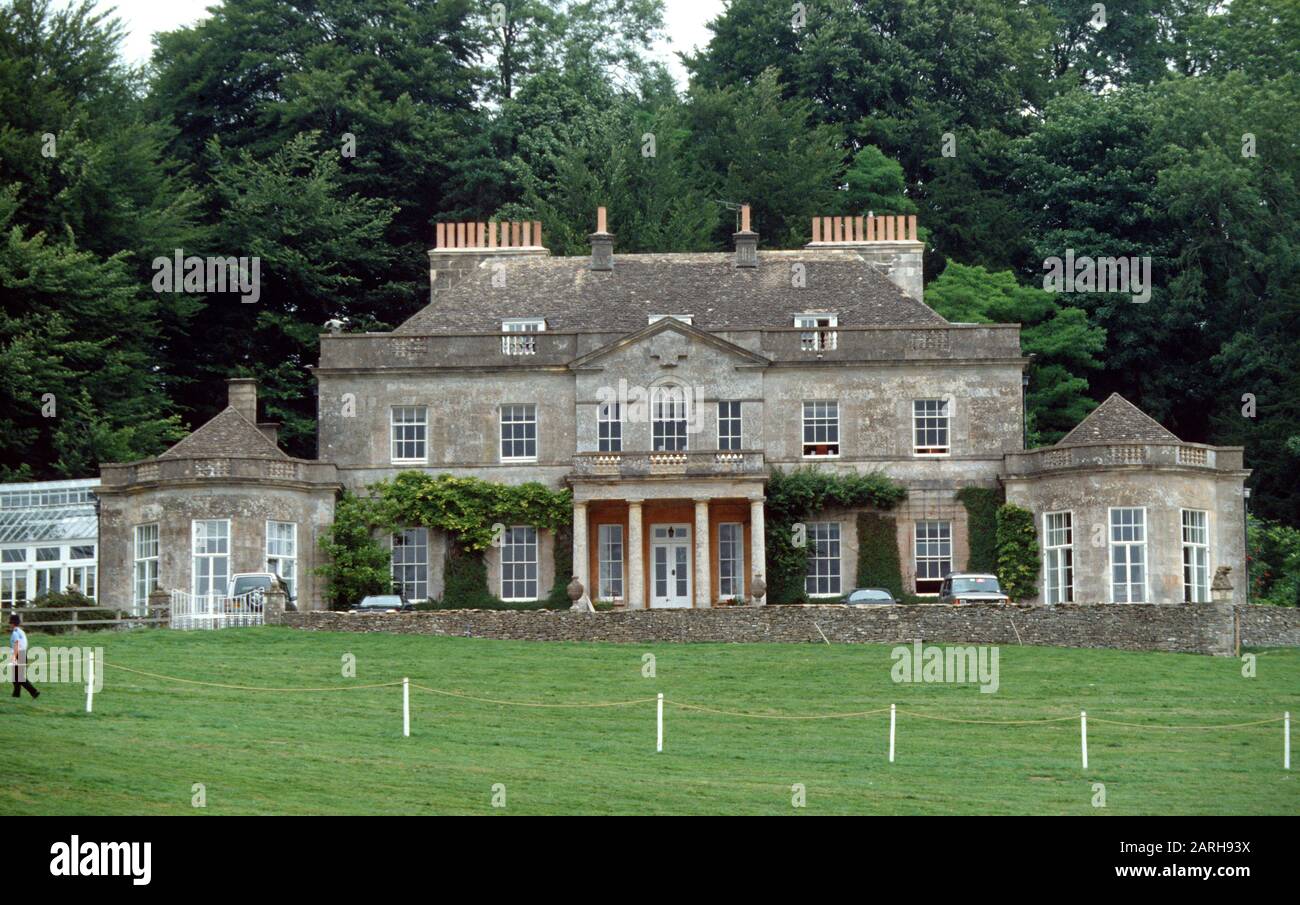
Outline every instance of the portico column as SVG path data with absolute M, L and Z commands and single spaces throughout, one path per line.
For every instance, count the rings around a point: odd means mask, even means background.
M 710 572 L 709 503 L 707 499 L 695 499 L 695 526 L 694 537 L 695 567 L 694 598 L 696 607 L 707 608 L 711 606 L 712 602 Z
M 750 528 L 751 534 L 750 567 L 749 571 L 751 576 L 760 575 L 766 582 L 765 531 L 764 499 L 752 499 L 750 503 L 751 507 Z M 766 604 L 766 595 L 762 600 L 754 599 L 755 604 Z
M 628 535 L 626 552 L 627 572 L 625 584 L 625 605 L 627 609 L 637 609 L 646 607 L 644 595 L 644 568 L 642 558 L 643 545 L 642 534 L 642 500 L 628 500 Z
M 587 501 L 574 501 L 572 549 L 573 559 L 572 572 L 574 577 L 582 583 L 584 591 L 591 600 L 595 601 L 595 594 L 589 583 L 589 564 L 588 541 L 589 535 L 587 519 Z

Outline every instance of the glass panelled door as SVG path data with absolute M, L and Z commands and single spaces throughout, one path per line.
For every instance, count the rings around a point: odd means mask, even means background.
M 688 525 L 654 525 L 652 529 L 651 550 L 651 608 L 689 607 L 691 598 L 691 554 L 690 529 Z

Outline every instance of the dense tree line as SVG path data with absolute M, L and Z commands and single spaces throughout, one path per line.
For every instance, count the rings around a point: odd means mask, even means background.
M 1188 440 L 1247 445 L 1257 513 L 1300 525 L 1300 496 L 1290 478 L 1300 459 L 1300 155 L 1294 123 L 1300 120 L 1300 6 L 1292 0 L 1135 0 L 1098 10 L 1086 0 L 821 0 L 798 7 L 782 0 L 733 0 L 713 23 L 711 43 L 685 59 L 691 82 L 681 90 L 647 51 L 664 25 L 659 0 L 226 0 L 196 25 L 157 35 L 151 65 L 136 71 L 119 56 L 120 26 L 90 5 L 11 0 L 0 4 L 0 383 L 0 475 L 9 478 L 91 474 L 97 463 L 154 454 L 183 429 L 213 415 L 225 375 L 256 375 L 294 453 L 313 454 L 315 339 L 326 319 L 343 318 L 351 329 L 386 329 L 416 311 L 427 299 L 424 253 L 437 221 L 522 216 L 542 221 L 553 253 L 583 253 L 596 204 L 607 205 L 620 250 L 667 251 L 726 249 L 736 225 L 730 203 L 751 202 L 764 247 L 798 247 L 814 214 L 917 213 L 928 241 L 928 301 L 953 320 L 1022 322 L 1031 368 L 1032 440 L 1052 443 L 1106 393 L 1120 391 Z M 233 292 L 156 293 L 151 262 L 176 251 L 261 258 L 262 295 L 250 305 Z M 1044 261 L 1066 254 L 1150 257 L 1154 285 L 1145 304 L 1116 293 L 1044 293 Z

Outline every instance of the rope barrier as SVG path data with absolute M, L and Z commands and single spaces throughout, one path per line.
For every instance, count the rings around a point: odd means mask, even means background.
M 771 714 L 725 710 L 712 708 L 669 699 L 665 699 L 665 703 L 671 704 L 686 709 L 721 715 L 761 719 L 796 720 L 811 720 L 853 718 L 881 713 L 890 712 L 888 707 L 870 710 L 853 712 L 807 715 Z
M 402 680 L 359 685 L 312 687 L 266 687 L 202 681 L 141 670 L 102 661 L 99 666 L 147 677 L 204 687 L 243 691 L 283 693 L 299 692 L 312 693 L 337 692 L 402 686 Z M 427 686 L 411 682 L 411 687 L 436 695 L 495 705 L 547 709 L 589 709 L 622 707 L 656 702 L 657 697 L 605 702 L 532 702 L 491 698 Z M 663 702 L 687 710 L 738 718 L 800 721 L 857 718 L 890 712 L 889 707 L 857 711 L 820 714 L 784 714 L 741 711 L 718 708 L 665 698 Z M 1180 730 L 1224 730 L 1282 723 L 1285 717 L 1277 717 L 1237 723 L 1181 726 L 1116 720 L 1091 716 L 1091 722 L 1141 729 Z M 897 714 L 928 720 L 962 724 L 989 725 L 1033 725 L 1075 721 L 1077 717 L 1069 716 L 1014 720 L 991 720 L 958 718 L 898 709 Z
M 547 702 L 528 702 L 501 700 L 474 696 L 462 693 L 432 688 L 415 683 L 411 683 L 411 687 L 434 694 L 486 703 L 510 706 L 541 708 L 561 708 L 566 709 L 589 708 L 603 708 L 627 706 L 654 702 L 658 698 L 645 698 L 625 701 L 609 702 L 575 703 Z
M 250 686 L 208 682 L 154 673 L 110 663 L 101 663 L 101 666 L 149 677 L 199 686 L 244 691 L 260 691 L 280 693 L 295 692 L 306 692 L 313 693 L 347 691 L 397 686 L 403 684 L 399 681 L 361 685 L 335 686 L 311 688 L 307 687 L 272 687 Z

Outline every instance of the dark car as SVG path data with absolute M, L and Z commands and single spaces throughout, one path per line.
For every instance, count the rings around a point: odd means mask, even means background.
M 991 574 L 973 573 L 954 573 L 944 578 L 939 595 L 939 602 L 951 604 L 969 604 L 982 603 L 1009 604 L 1011 598 L 1002 591 L 997 577 Z
M 351 606 L 349 612 L 360 613 L 385 613 L 408 612 L 415 610 L 415 606 L 407 601 L 399 595 L 393 594 L 385 594 L 383 595 L 367 595 L 360 602 Z
M 845 605 L 852 606 L 892 605 L 897 602 L 889 590 L 878 588 L 863 588 L 854 590 L 845 598 Z

